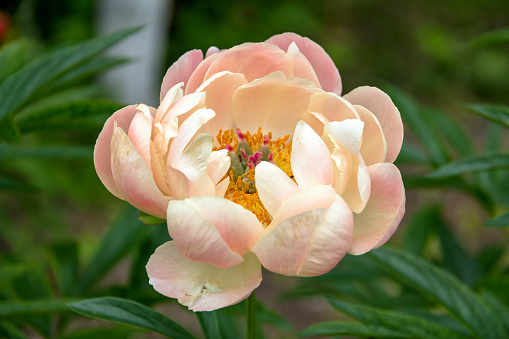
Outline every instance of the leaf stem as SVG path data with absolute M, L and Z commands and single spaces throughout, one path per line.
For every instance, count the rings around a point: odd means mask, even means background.
M 253 291 L 246 301 L 246 319 L 247 335 L 247 339 L 256 339 L 257 335 L 256 330 L 257 332 L 256 313 L 256 299 L 255 292 L 253 289 Z

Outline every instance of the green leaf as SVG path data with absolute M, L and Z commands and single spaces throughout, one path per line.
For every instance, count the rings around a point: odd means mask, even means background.
M 158 218 L 144 212 L 140 211 L 138 217 L 141 222 L 146 225 L 151 225 L 166 224 L 166 220 L 164 219 Z
M 118 326 L 120 327 L 106 328 L 98 328 L 84 329 L 76 330 L 70 333 L 66 334 L 60 334 L 58 339 L 96 339 L 100 338 L 117 339 L 121 339 L 130 338 L 130 335 L 138 331 L 124 326 Z
M 23 191 L 35 191 L 36 189 L 35 187 L 27 183 L 20 181 L 16 179 L 5 176 L 0 174 L 0 190 L 4 190 Z
M 16 278 L 20 276 L 21 274 L 25 272 L 26 268 L 26 267 L 20 265 L 12 264 L 6 264 L 8 265 L 3 265 L 0 269 L 0 285 L 3 285 L 2 286 L 11 280 Z
M 460 321 L 473 332 L 472 333 L 482 338 L 491 338 L 495 339 L 504 337 L 504 330 L 500 323 L 495 321 L 495 317 L 485 303 L 469 288 L 449 273 L 432 265 L 427 262 L 408 253 L 386 247 L 371 252 L 370 255 L 390 274 L 397 280 L 404 283 L 418 291 L 430 300 L 440 304 L 446 308 L 450 314 Z
M 436 132 L 429 120 L 429 117 L 421 113 L 416 104 L 407 93 L 393 86 L 387 86 L 384 89 L 392 99 L 394 103 L 401 113 L 403 121 L 412 131 L 419 140 L 427 152 L 431 157 L 435 164 L 442 164 L 446 162 L 448 158 L 447 153 L 443 146 L 436 137 Z
M 330 322 L 325 322 L 312 325 L 297 334 L 299 335 L 297 336 L 306 337 L 338 336 L 338 335 L 362 337 L 369 337 L 382 338 L 386 337 L 391 338 L 412 338 L 408 335 L 403 334 L 400 332 L 384 327 L 372 325 L 365 325 L 353 322 L 339 321 L 332 321 Z
M 17 339 L 23 339 L 28 337 L 19 329 L 11 323 L 5 320 L 0 320 L 0 337 L 4 338 Z
M 484 104 L 462 104 L 463 107 L 472 112 L 482 117 L 490 120 L 507 128 L 509 128 L 509 107 L 500 105 Z
M 36 146 L 14 145 L 0 144 L 0 161 L 5 160 L 10 160 L 22 158 L 43 159 L 49 158 L 52 159 L 65 159 L 69 158 L 73 159 L 75 158 L 80 159 L 92 159 L 93 155 L 93 151 L 92 147 L 88 146 Z
M 36 50 L 36 46 L 35 42 L 28 40 L 22 38 L 6 44 L 1 46 L 0 51 L 0 65 L 3 65 L 0 68 L 0 83 L 4 81 L 7 77 L 16 72 L 28 62 L 32 57 L 34 50 Z
M 53 80 L 58 78 L 106 49 L 116 43 L 139 30 L 141 27 L 125 29 L 84 42 L 74 45 L 60 48 L 44 55 L 31 62 L 20 70 L 6 79 L 0 86 L 0 98 L 2 98 L 2 105 L 0 105 L 0 121 L 6 116 L 12 113 L 29 100 L 34 94 L 38 90 Z
M 74 291 L 79 264 L 77 241 L 71 240 L 52 244 L 48 249 L 48 253 L 53 270 L 57 281 L 60 287 L 61 294 L 65 296 L 72 296 Z
M 16 122 L 19 129 L 22 133 L 59 128 L 68 130 L 71 127 L 79 126 L 101 128 L 107 118 L 116 111 L 124 106 L 117 102 L 109 100 L 87 99 L 89 100 L 80 100 L 66 103 L 62 105 L 52 106 L 37 110 L 32 110 L 16 118 Z M 102 115 L 101 119 L 93 118 Z
M 505 213 L 500 215 L 490 220 L 484 224 L 487 227 L 509 227 L 509 212 L 507 212 Z
M 45 299 L 23 300 L 14 300 L 0 301 L 0 316 L 3 317 L 23 316 L 32 315 L 37 315 L 68 311 L 66 304 L 66 301 L 57 299 L 49 298 L 43 298 Z
M 198 320 L 203 333 L 206 339 L 221 339 L 222 337 L 219 324 L 217 313 L 215 310 L 210 312 L 195 312 L 195 315 Z
M 435 204 L 427 206 L 416 212 L 412 217 L 406 229 L 405 241 L 403 243 L 404 249 L 416 255 L 420 255 L 424 250 L 426 244 L 430 236 L 435 230 L 434 226 L 438 223 L 437 217 L 439 213 L 440 206 Z
M 397 164 L 418 164 L 428 166 L 432 165 L 431 160 L 418 148 L 405 141 L 403 144 L 399 154 L 396 160 Z
M 480 293 L 485 301 L 497 316 L 500 321 L 502 321 L 507 333 L 509 333 L 509 307 L 501 302 L 499 298 L 491 293 L 485 290 Z
M 75 312 L 91 318 L 103 320 L 117 323 L 135 326 L 144 329 L 159 333 L 168 337 L 177 339 L 181 338 L 183 339 L 194 338 L 192 335 L 179 325 L 163 315 L 139 303 L 124 299 L 109 297 L 105 297 L 86 300 L 69 304 L 68 307 Z
M 103 237 L 99 246 L 89 263 L 88 266 L 80 280 L 79 291 L 83 292 L 102 277 L 103 274 L 107 273 L 109 269 L 140 242 L 144 239 L 147 234 L 146 226 L 141 223 L 137 217 L 138 212 L 134 207 L 128 206 L 112 224 L 107 234 Z
M 332 299 L 327 299 L 333 307 L 367 325 L 384 327 L 398 332 L 403 335 L 407 335 L 412 338 L 442 338 L 446 339 L 455 338 L 463 338 L 463 336 L 455 332 L 438 325 L 429 322 L 421 318 L 405 314 L 384 309 L 379 309 L 363 305 L 356 305 L 339 301 Z
M 426 113 L 432 113 L 432 120 L 440 127 L 441 133 L 444 137 L 449 143 L 456 152 L 461 156 L 467 156 L 475 153 L 475 150 L 472 139 L 466 130 L 464 126 L 460 124 L 455 120 L 448 116 L 445 112 L 437 111 L 430 111 Z
M 489 45 L 505 43 L 509 42 L 509 29 L 502 29 L 483 34 L 476 37 L 472 39 L 467 43 L 466 48 L 479 48 L 484 47 Z
M 469 156 L 447 164 L 441 167 L 437 170 L 429 174 L 428 177 L 433 178 L 443 178 L 474 172 L 492 170 L 496 169 L 509 168 L 509 153 L 491 153 L 493 154 L 488 154 Z

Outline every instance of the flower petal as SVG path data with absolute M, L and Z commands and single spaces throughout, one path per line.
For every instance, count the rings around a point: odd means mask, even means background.
M 231 305 L 239 302 L 246 298 L 254 289 L 258 287 L 262 279 L 261 266 L 255 255 L 247 254 L 239 265 L 226 269 L 222 269 L 211 265 L 191 262 L 182 257 L 176 247 L 173 240 L 158 247 L 155 252 L 150 258 L 146 267 L 149 278 L 149 283 L 160 293 L 169 297 L 178 299 L 179 303 L 186 306 L 193 311 L 210 311 Z
M 168 206 L 167 216 L 169 233 L 183 257 L 193 262 L 205 263 L 222 268 L 232 267 L 242 262 L 242 256 L 247 254 L 261 237 L 263 232 L 263 227 L 259 222 L 255 215 L 241 206 L 225 199 L 214 196 L 203 196 L 201 197 L 171 201 Z
M 312 66 L 309 62 L 307 58 L 301 53 L 295 42 L 292 42 L 288 48 L 287 53 L 288 56 L 291 60 L 294 68 L 294 76 L 298 78 L 302 78 L 307 79 L 314 82 L 318 87 L 320 83 Z
M 186 87 L 185 92 L 187 94 L 194 93 L 199 86 L 206 80 L 205 76 L 212 63 L 222 54 L 222 52 L 214 53 L 203 60 L 198 66 L 192 74 Z
M 94 163 L 96 171 L 100 179 L 107 189 L 114 195 L 122 200 L 126 200 L 126 196 L 117 188 L 112 174 L 111 161 L 111 142 L 115 124 L 124 131 L 127 132 L 133 118 L 138 112 L 136 108 L 138 105 L 129 105 L 115 112 L 105 123 L 104 127 L 99 135 L 94 148 Z
M 116 126 L 111 142 L 111 167 L 114 181 L 117 188 L 129 203 L 142 211 L 160 218 L 165 218 L 168 202 L 156 185 L 152 174 L 142 158 L 124 131 L 120 128 Z
M 223 150 L 214 151 L 211 153 L 207 161 L 207 172 L 213 183 L 216 184 L 224 177 L 230 166 L 231 160 L 226 149 L 221 149 Z
M 264 267 L 278 274 L 311 276 L 323 274 L 336 265 L 346 252 L 350 243 L 353 223 L 352 213 L 344 201 L 337 196 L 331 186 L 318 186 L 297 193 L 284 202 L 266 231 L 268 232 L 255 246 L 253 250 Z M 323 241 L 329 236 L 328 241 Z M 326 248 L 318 248 L 323 245 Z
M 239 73 L 243 74 L 248 82 L 261 78 L 276 71 L 280 71 L 284 73 L 287 78 L 294 76 L 292 63 L 286 53 L 272 44 L 262 43 L 245 43 L 227 50 L 223 53 L 212 63 L 205 76 L 205 79 L 218 72 L 227 71 L 234 73 Z
M 308 125 L 301 120 L 297 125 L 292 142 L 291 166 L 293 174 L 300 188 L 307 188 L 319 185 L 329 185 L 333 184 L 334 178 L 334 167 L 329 150 L 319 135 Z
M 155 122 L 159 122 L 163 119 L 171 105 L 176 101 L 180 100 L 183 96 L 183 91 L 181 87 L 185 84 L 181 82 L 176 84 L 166 93 L 157 110 L 155 117 Z
M 381 126 L 376 117 L 368 110 L 362 106 L 354 105 L 355 108 L 361 119 L 364 123 L 362 142 L 360 150 L 363 159 L 367 166 L 378 163 L 384 162 L 387 150 L 387 146 Z
M 387 153 L 385 161 L 388 162 L 393 162 L 397 157 L 401 148 L 403 140 L 403 126 L 400 114 L 398 110 L 388 95 L 376 87 L 363 86 L 355 89 L 343 97 L 353 104 L 363 106 L 374 114 L 377 118 L 382 128 L 387 145 Z
M 294 127 L 307 110 L 309 98 L 317 90 L 313 83 L 303 79 L 285 79 L 283 74 L 279 72 L 275 72 L 269 76 L 259 79 L 240 87 L 233 96 L 233 111 L 235 122 L 237 127 L 244 131 L 256 132 L 260 126 L 263 132 L 267 133 L 271 132 L 275 138 L 291 135 L 294 131 Z
M 187 52 L 183 55 L 174 63 L 170 67 L 167 71 L 163 79 L 161 87 L 160 99 L 162 102 L 164 97 L 171 88 L 178 83 L 183 82 L 184 84 L 184 90 L 192 74 L 198 66 L 203 60 L 203 54 L 201 50 L 192 50 Z
M 128 136 L 134 146 L 143 159 L 149 170 L 151 170 L 151 162 L 150 147 L 152 132 L 152 125 L 153 119 L 150 113 L 148 106 L 139 104 L 138 107 L 138 113 L 134 117 L 128 131 Z
M 321 88 L 327 92 L 332 92 L 340 95 L 342 86 L 339 72 L 334 63 L 330 57 L 321 46 L 308 38 L 299 35 L 294 33 L 283 33 L 270 38 L 265 42 L 273 44 L 286 51 L 292 42 L 295 42 L 302 54 L 308 59 L 316 74 L 320 83 Z
M 368 168 L 371 179 L 371 196 L 364 210 L 358 214 L 354 214 L 354 230 L 352 243 L 349 252 L 350 254 L 359 255 L 367 252 L 374 248 L 382 245 L 393 233 L 401 220 L 404 213 L 405 194 L 401 175 L 397 167 L 390 163 L 374 164 Z
M 219 129 L 225 130 L 234 129 L 234 124 L 232 98 L 236 90 L 241 86 L 246 84 L 247 82 L 244 75 L 237 73 L 221 72 L 213 75 L 204 82 L 197 90 L 199 92 L 206 92 L 205 103 L 206 107 L 213 110 L 217 115 L 207 123 L 202 130 L 202 132 L 210 134 L 214 136 L 218 133 Z
M 267 211 L 272 215 L 273 217 L 283 202 L 299 190 L 296 183 L 284 172 L 280 168 L 273 164 L 266 161 L 263 161 L 255 167 L 255 184 L 259 197 Z

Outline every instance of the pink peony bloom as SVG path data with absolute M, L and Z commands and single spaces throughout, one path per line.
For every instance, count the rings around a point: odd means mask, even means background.
M 405 194 L 400 172 L 392 163 L 399 153 L 403 138 L 403 128 L 399 112 L 387 95 L 374 87 L 360 87 L 341 98 L 341 78 L 331 59 L 320 46 L 291 32 L 271 37 L 266 43 L 243 44 L 223 51 L 211 47 L 204 60 L 202 51 L 194 50 L 185 54 L 168 69 L 161 87 L 161 104 L 157 110 L 143 105 L 127 107 L 116 112 L 106 123 L 96 145 L 94 159 L 99 177 L 113 194 L 147 213 L 167 219 L 169 233 L 173 240 L 160 246 L 146 264 L 150 282 L 156 290 L 195 311 L 208 311 L 234 304 L 246 298 L 261 282 L 261 266 L 276 273 L 292 276 L 316 276 L 329 272 L 347 253 L 358 255 L 380 246 L 387 241 L 399 225 L 405 211 Z

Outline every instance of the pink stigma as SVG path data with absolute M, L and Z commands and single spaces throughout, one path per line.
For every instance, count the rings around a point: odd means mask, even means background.
M 269 162 L 274 162 L 273 155 L 273 154 L 271 151 L 268 155 L 268 158 Z
M 237 135 L 241 141 L 244 140 L 244 136 L 240 129 L 238 127 L 236 131 Z
M 264 135 L 263 140 L 264 147 L 265 146 L 267 146 L 270 140 L 269 136 L 268 135 Z
M 225 150 L 226 148 L 229 152 L 233 151 L 233 147 L 231 145 L 227 144 L 226 146 L 225 144 Z
M 247 156 L 244 149 L 241 149 L 241 153 L 243 158 L 247 158 Z

